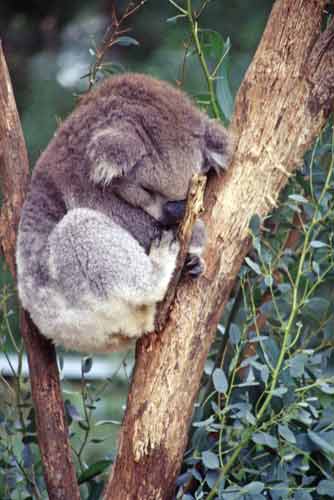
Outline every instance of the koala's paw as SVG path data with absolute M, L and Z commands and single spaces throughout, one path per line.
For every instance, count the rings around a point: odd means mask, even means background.
M 189 255 L 196 255 L 201 256 L 206 244 L 207 238 L 207 233 L 206 228 L 204 223 L 201 219 L 197 219 L 193 228 L 193 231 L 189 247 Z
M 185 265 L 183 271 L 186 274 L 193 278 L 196 278 L 202 274 L 205 270 L 205 265 L 204 261 L 199 255 L 191 253 L 187 255 Z
M 149 255 L 150 255 L 151 260 L 159 264 L 163 263 L 163 259 L 170 259 L 171 257 L 176 259 L 180 246 L 178 241 L 173 230 L 166 230 L 161 233 L 160 237 L 157 238 L 152 242 Z

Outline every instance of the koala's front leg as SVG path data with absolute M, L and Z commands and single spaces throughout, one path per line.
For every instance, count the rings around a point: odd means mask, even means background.
M 196 278 L 205 271 L 205 263 L 202 258 L 202 254 L 205 248 L 206 243 L 207 239 L 207 234 L 206 227 L 204 223 L 201 219 L 197 219 L 194 225 L 191 239 L 185 264 L 184 271 L 192 277 Z
M 194 225 L 188 253 L 185 264 L 184 272 L 195 278 L 199 276 L 205 270 L 205 264 L 201 256 L 205 247 L 207 236 L 205 224 L 201 219 L 197 219 Z M 178 225 L 182 220 L 184 216 L 186 207 L 186 200 L 180 201 L 166 202 L 163 208 L 163 221 L 166 226 L 171 226 Z

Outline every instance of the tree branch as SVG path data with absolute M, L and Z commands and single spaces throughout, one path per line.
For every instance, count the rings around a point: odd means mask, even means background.
M 238 139 L 232 167 L 224 179 L 210 179 L 206 194 L 206 220 L 209 231 L 209 240 L 205 257 L 207 269 L 204 275 L 195 283 L 185 282 L 179 286 L 167 325 L 160 336 L 153 335 L 137 343 L 137 360 L 120 437 L 118 456 L 104 495 L 104 500 L 169 499 L 173 496 L 175 480 L 179 471 L 187 436 L 187 431 L 205 360 L 219 320 L 243 259 L 249 248 L 248 226 L 252 215 L 265 216 L 277 203 L 278 195 L 295 169 L 301 164 L 303 156 L 324 125 L 333 101 L 333 46 L 330 30 L 320 35 L 324 1 L 304 0 L 277 0 L 274 6 L 261 42 L 237 96 L 232 129 Z
M 54 346 L 47 339 L 40 335 L 37 329 L 30 319 L 27 313 L 21 311 L 21 331 L 28 355 L 32 392 L 37 418 L 37 428 L 38 440 L 41 452 L 48 492 L 50 500 L 80 499 L 68 436 L 68 431 L 60 387 L 59 377 Z M 7 263 L 14 277 L 16 276 L 15 253 L 17 228 L 21 209 L 29 181 L 29 170 L 27 153 L 7 67 L 0 43 L 0 175 L 2 184 L 3 203 L 1 208 L 0 225 L 0 245 Z

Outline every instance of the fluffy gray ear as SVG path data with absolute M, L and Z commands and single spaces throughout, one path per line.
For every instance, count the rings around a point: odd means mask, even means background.
M 221 169 L 226 170 L 231 160 L 234 148 L 233 140 L 230 134 L 220 122 L 216 120 L 209 120 L 205 132 L 205 161 L 204 170 L 209 171 L 212 167 L 216 172 L 217 174 L 221 173 Z
M 92 137 L 87 146 L 87 154 L 90 161 L 90 176 L 94 183 L 110 184 L 113 179 L 122 177 L 128 175 L 132 169 L 143 157 L 146 153 L 145 146 L 143 142 L 137 134 L 129 128 L 123 129 L 109 127 L 97 131 Z

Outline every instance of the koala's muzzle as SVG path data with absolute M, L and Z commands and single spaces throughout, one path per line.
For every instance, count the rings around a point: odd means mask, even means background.
M 163 216 L 161 222 L 163 225 L 170 226 L 175 225 L 180 223 L 184 216 L 186 207 L 186 200 L 182 200 L 180 201 L 171 201 L 164 204 L 163 209 Z

